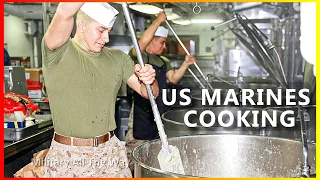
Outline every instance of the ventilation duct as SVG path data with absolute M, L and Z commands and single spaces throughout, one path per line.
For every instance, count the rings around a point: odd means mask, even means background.
M 276 7 L 270 7 L 266 4 L 262 3 L 257 3 L 252 2 L 248 3 L 234 3 L 234 11 L 241 15 L 243 15 L 247 17 L 249 19 L 255 20 L 260 19 L 272 19 L 279 18 L 279 17 L 276 12 Z
M 43 16 L 42 3 L 34 4 L 26 4 L 18 3 L 20 4 L 9 3 L 11 4 L 5 3 L 4 6 L 4 11 L 10 15 L 16 16 L 22 18 L 22 19 L 33 20 L 42 20 L 43 18 Z M 57 7 L 56 5 L 51 5 L 50 12 L 55 12 Z

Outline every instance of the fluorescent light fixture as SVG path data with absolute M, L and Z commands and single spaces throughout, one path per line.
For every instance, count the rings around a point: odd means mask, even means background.
M 191 24 L 191 21 L 187 19 L 175 19 L 177 20 L 172 20 L 173 23 L 181 25 L 187 25 Z
M 246 3 L 233 3 L 234 7 L 234 10 L 240 11 L 244 9 L 248 9 L 258 6 L 262 4 L 262 2 L 250 2 Z
M 142 13 L 155 15 L 164 10 L 158 7 L 153 5 L 137 3 L 138 4 L 129 5 L 130 8 L 134 10 Z M 172 12 L 166 12 L 167 20 L 171 20 L 178 19 L 181 17 L 179 15 Z
M 115 2 L 113 3 L 121 4 L 125 2 Z M 131 4 L 136 2 L 126 2 L 127 4 Z
M 168 20 L 173 20 L 178 19 L 181 17 L 177 14 L 173 13 L 168 13 L 167 15 L 166 13 L 167 19 Z
M 164 8 L 164 12 L 166 13 L 167 19 L 167 20 L 171 20 L 180 19 L 180 16 L 178 14 L 174 13 L 173 14 L 173 9 L 171 8 Z
M 147 14 L 158 14 L 161 10 L 162 12 L 162 9 L 152 5 L 146 4 L 136 3 L 138 4 L 135 4 L 129 5 L 130 8 L 136 11 Z
M 224 21 L 220 19 L 193 19 L 192 18 L 191 23 L 195 24 L 208 23 L 217 23 L 215 24 L 220 23 L 221 23 Z

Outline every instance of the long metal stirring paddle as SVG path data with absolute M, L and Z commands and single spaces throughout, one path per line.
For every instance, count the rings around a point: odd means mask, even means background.
M 179 149 L 176 147 L 168 144 L 167 136 L 165 133 L 158 108 L 153 95 L 152 90 L 150 85 L 146 85 L 151 105 L 155 120 L 159 133 L 160 138 L 162 143 L 162 147 L 158 155 L 158 159 L 160 166 L 161 170 L 168 171 L 181 174 L 185 174 L 180 155 Z M 135 48 L 136 50 L 137 58 L 142 68 L 145 66 L 143 60 L 139 45 L 136 36 L 133 26 L 127 3 L 123 2 L 122 5 L 123 10 L 128 27 L 130 31 L 132 40 Z
M 165 21 L 167 25 L 178 41 L 188 56 L 189 55 L 190 55 L 189 51 L 186 48 L 174 30 L 167 20 Z M 192 63 L 194 64 L 196 68 L 199 72 L 205 81 L 208 85 L 211 90 L 214 91 L 213 87 L 211 85 L 208 80 L 204 75 L 201 70 L 198 66 L 196 62 Z M 190 68 L 188 68 L 188 71 L 193 73 L 190 74 L 194 74 Z M 198 78 L 194 75 L 193 75 L 199 83 L 199 80 L 197 80 Z

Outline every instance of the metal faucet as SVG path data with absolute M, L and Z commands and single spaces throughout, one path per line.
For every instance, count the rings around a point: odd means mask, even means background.
M 240 83 L 241 85 L 244 81 L 244 79 L 241 72 L 240 71 L 240 65 L 237 72 L 237 74 L 236 83 L 238 87 L 239 89 L 240 87 Z
M 237 72 L 236 84 L 238 92 L 237 98 L 238 98 L 240 106 L 242 106 L 242 101 L 241 103 L 242 97 L 242 89 L 240 85 L 241 84 L 243 84 L 244 80 L 242 75 L 240 71 L 240 65 Z

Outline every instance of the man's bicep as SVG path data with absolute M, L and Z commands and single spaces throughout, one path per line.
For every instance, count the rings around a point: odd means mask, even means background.
M 58 48 L 54 50 L 50 50 L 47 46 L 45 42 L 45 37 L 44 37 L 41 44 L 42 54 L 42 62 L 43 66 L 50 67 L 52 67 L 58 64 L 61 60 L 66 51 L 69 44 L 71 40 L 70 39 L 64 44 Z
M 49 27 L 45 35 L 45 43 L 48 48 L 48 49 L 53 50 L 58 48 L 67 42 L 68 38 L 69 39 L 73 28 L 74 22 L 73 18 L 67 19 L 62 18 L 62 16 L 58 14 L 56 14 L 53 19 L 49 26 Z

